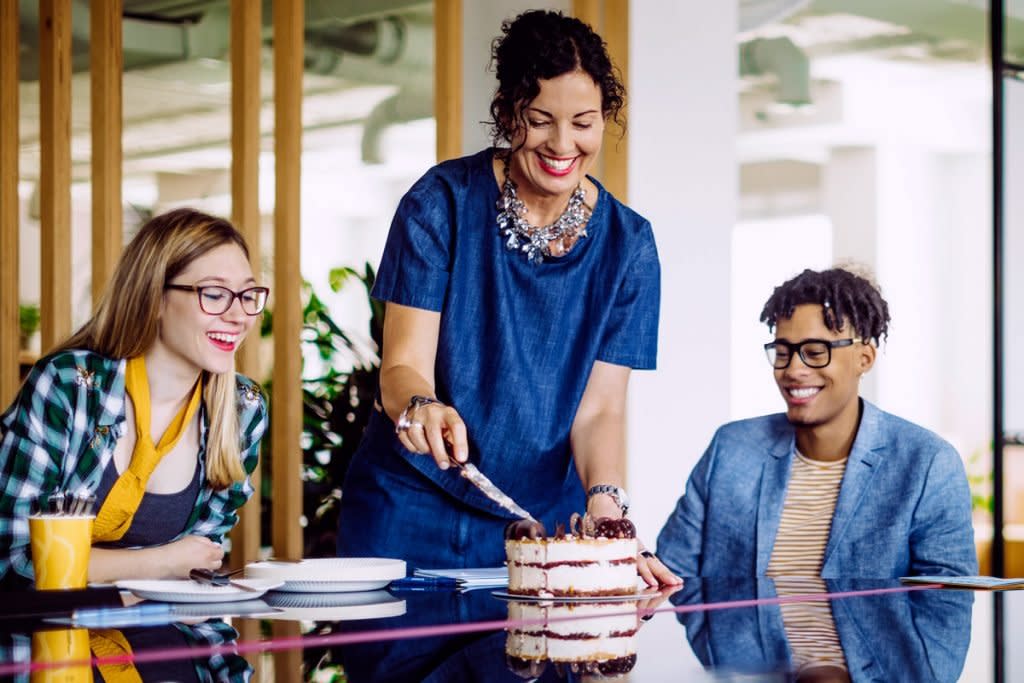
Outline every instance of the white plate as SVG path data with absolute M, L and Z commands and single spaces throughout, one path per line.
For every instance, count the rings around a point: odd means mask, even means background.
M 287 592 L 318 593 L 353 592 L 369 591 L 384 588 L 390 581 L 406 576 L 406 563 L 402 560 L 382 558 L 316 558 L 294 563 L 267 561 L 248 564 L 245 573 L 247 577 L 279 581 L 283 583 L 276 590 Z
M 632 601 L 642 600 L 659 594 L 658 590 L 647 590 L 628 595 L 598 596 L 539 596 L 512 594 L 505 591 L 491 591 L 492 595 L 501 599 L 528 602 L 561 603 L 578 603 L 591 602 L 589 603 Z
M 182 602 L 187 603 L 248 601 L 259 597 L 267 591 L 280 586 L 281 582 L 274 580 L 245 578 L 247 579 L 235 579 L 234 583 L 246 586 L 255 590 L 246 590 L 236 585 L 216 586 L 201 584 L 188 579 L 176 580 L 132 580 L 118 581 L 115 585 L 122 590 L 126 590 L 143 599 L 164 602 Z
M 266 603 L 279 611 L 267 617 L 273 619 L 303 621 L 338 621 L 399 616 L 406 613 L 406 600 L 394 597 L 385 590 L 330 595 L 318 595 L 276 592 L 267 596 Z

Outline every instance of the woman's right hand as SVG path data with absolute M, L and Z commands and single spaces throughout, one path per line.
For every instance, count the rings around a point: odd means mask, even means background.
M 194 568 L 221 569 L 225 550 L 219 545 L 205 536 L 189 535 L 168 544 L 149 549 L 154 557 L 158 573 L 162 574 L 161 578 L 188 578 L 189 571 Z
M 468 445 L 465 425 L 461 417 L 453 407 L 436 402 L 416 407 L 407 416 L 411 426 L 399 432 L 398 439 L 407 450 L 417 453 L 428 454 L 433 457 L 439 468 L 443 470 L 449 467 L 453 458 L 460 463 L 466 462 L 468 455 Z

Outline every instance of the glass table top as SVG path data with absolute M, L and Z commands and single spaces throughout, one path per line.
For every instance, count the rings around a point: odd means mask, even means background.
M 498 598 L 490 588 L 471 591 L 438 590 L 320 594 L 274 592 L 244 602 L 138 603 L 134 613 L 80 611 L 74 624 L 29 618 L 0 620 L 0 679 L 30 680 L 257 681 L 599 681 L 1024 681 L 1024 652 L 1013 644 L 1024 631 L 1024 592 L 967 591 L 903 585 L 891 580 L 779 579 L 687 579 L 681 590 L 622 601 L 521 601 Z M 126 618 L 122 624 L 110 621 L 110 614 Z

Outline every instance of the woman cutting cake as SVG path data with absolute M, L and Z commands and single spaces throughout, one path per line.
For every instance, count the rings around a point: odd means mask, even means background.
M 497 566 L 505 561 L 503 529 L 512 515 L 468 485 L 449 466 L 469 461 L 550 529 L 584 510 L 597 517 L 622 517 L 629 502 L 624 492 L 626 391 L 631 369 L 653 369 L 656 360 L 660 267 L 650 223 L 612 197 L 588 172 L 600 150 L 606 121 L 619 118 L 624 95 L 601 38 L 581 21 L 553 12 L 532 10 L 505 24 L 493 50 L 499 86 L 490 106 L 495 147 L 438 165 L 419 180 L 401 201 L 392 224 L 373 294 L 386 303 L 379 401 L 344 483 L 338 545 L 339 555 L 401 557 L 417 567 Z M 639 556 L 636 569 L 650 585 L 678 581 L 655 557 Z

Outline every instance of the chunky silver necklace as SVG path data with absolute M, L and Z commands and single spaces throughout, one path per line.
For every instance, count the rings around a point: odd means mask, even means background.
M 547 226 L 537 227 L 530 224 L 524 217 L 527 212 L 526 206 L 518 197 L 515 183 L 510 177 L 508 163 L 506 159 L 502 192 L 497 202 L 498 213 L 497 222 L 500 233 L 505 240 L 505 245 L 508 250 L 517 250 L 524 254 L 530 263 L 539 264 L 547 257 L 552 257 L 550 243 L 561 243 L 565 248 L 561 255 L 568 253 L 578 240 L 587 236 L 586 225 L 589 216 L 584 203 L 585 193 L 581 184 L 572 192 L 566 209 L 556 220 Z

